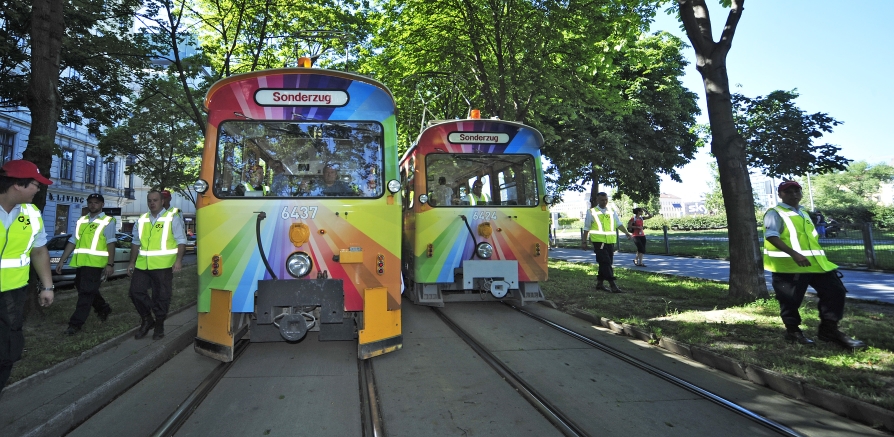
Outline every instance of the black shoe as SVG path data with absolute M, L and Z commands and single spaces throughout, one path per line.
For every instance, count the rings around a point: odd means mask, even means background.
M 818 337 L 821 341 L 828 342 L 832 342 L 844 348 L 851 349 L 862 349 L 866 348 L 866 344 L 864 342 L 851 338 L 836 328 L 834 329 L 821 329 L 818 333 Z
M 112 307 L 108 306 L 102 311 L 97 311 L 96 313 L 98 318 L 101 322 L 105 322 L 112 311 Z
M 80 327 L 69 325 L 68 327 L 63 333 L 68 336 L 72 336 L 78 333 L 81 329 Z
M 625 292 L 615 285 L 612 285 L 610 289 L 610 292 L 613 293 L 623 293 Z
M 815 341 L 805 336 L 802 331 L 791 332 L 787 331 L 784 336 L 785 340 L 791 343 L 796 343 L 802 345 L 815 345 Z
M 154 319 L 150 316 L 143 318 L 141 325 L 136 333 L 134 337 L 136 339 L 140 339 L 146 336 L 150 329 L 152 329 L 155 325 Z
M 603 283 L 599 282 L 598 282 L 595 287 L 596 292 L 597 291 L 601 291 L 610 292 L 610 291 Z
M 154 331 L 152 339 L 157 340 L 161 339 L 165 336 L 163 320 L 159 319 L 160 320 L 157 320 L 155 324 Z

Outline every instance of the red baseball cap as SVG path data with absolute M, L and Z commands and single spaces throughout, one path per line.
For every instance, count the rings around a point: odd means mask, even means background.
M 778 186 L 778 191 L 781 192 L 791 187 L 796 187 L 800 189 L 802 188 L 798 182 L 794 181 L 784 181 Z
M 0 169 L 4 172 L 7 177 L 22 179 L 33 179 L 45 185 L 51 185 L 53 182 L 40 174 L 36 165 L 30 161 L 22 160 L 12 160 L 5 163 Z
M 168 190 L 162 190 L 161 193 L 163 198 L 170 199 L 172 198 L 171 192 Z

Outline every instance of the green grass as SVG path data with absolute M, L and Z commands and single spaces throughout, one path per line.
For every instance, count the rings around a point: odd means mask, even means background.
M 657 335 L 695 345 L 749 364 L 755 365 L 798 378 L 819 387 L 894 410 L 894 333 L 894 306 L 866 302 L 848 301 L 841 329 L 871 346 L 863 351 L 852 353 L 836 346 L 819 342 L 815 347 L 790 345 L 783 340 L 784 328 L 778 314 L 778 303 L 772 298 L 745 304 L 736 303 L 727 297 L 729 287 L 723 283 L 653 274 L 617 268 L 618 285 L 629 293 L 615 294 L 593 291 L 597 266 L 589 264 L 550 261 L 550 279 L 542 285 L 545 295 L 563 310 L 577 309 L 602 317 L 638 326 Z M 808 296 L 801 308 L 802 328 L 809 337 L 815 337 L 819 321 L 816 298 Z
M 70 337 L 63 334 L 74 310 L 77 299 L 77 291 L 73 288 L 57 290 L 54 303 L 50 307 L 43 309 L 43 315 L 33 314 L 24 322 L 25 350 L 22 360 L 16 363 L 7 385 L 66 360 L 74 357 L 139 325 L 140 318 L 128 296 L 130 281 L 127 277 L 110 281 L 102 285 L 100 292 L 114 310 L 105 322 L 100 322 L 93 310 L 79 333 Z M 191 265 L 174 274 L 173 293 L 170 310 L 174 311 L 196 303 L 198 280 L 195 265 Z

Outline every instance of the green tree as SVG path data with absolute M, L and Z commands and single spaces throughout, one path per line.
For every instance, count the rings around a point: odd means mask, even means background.
M 599 191 L 599 185 L 612 185 L 636 202 L 644 202 L 660 192 L 660 174 L 666 174 L 680 181 L 675 169 L 691 160 L 700 144 L 695 117 L 699 112 L 696 95 L 685 88 L 680 81 L 686 62 L 681 56 L 682 41 L 666 33 L 640 38 L 615 60 L 617 67 L 613 93 L 622 96 L 621 100 L 608 105 L 583 100 L 567 101 L 563 109 L 541 115 L 550 138 L 542 149 L 554 165 L 550 169 L 551 180 L 559 190 L 578 189 L 592 181 L 591 198 Z M 605 86 L 597 81 L 591 87 Z
M 400 137 L 405 147 L 418 133 L 423 112 L 418 100 L 419 78 L 435 73 L 448 73 L 461 79 L 444 81 L 440 88 L 458 87 L 458 91 L 452 91 L 453 105 L 443 100 L 437 103 L 441 107 L 427 109 L 446 118 L 466 117 L 469 106 L 465 99 L 482 112 L 482 116 L 522 122 L 542 128 L 537 115 L 556 109 L 573 110 L 578 101 L 597 100 L 604 102 L 621 99 L 617 94 L 610 95 L 606 89 L 590 86 L 596 81 L 607 84 L 614 80 L 614 59 L 645 30 L 648 18 L 655 12 L 651 2 L 640 0 L 600 0 L 585 2 L 531 2 L 522 0 L 483 1 L 479 0 L 383 0 L 378 6 L 382 12 L 374 16 L 380 31 L 371 44 L 375 49 L 364 57 L 361 71 L 374 74 L 394 92 L 400 111 Z
M 130 94 L 129 86 L 141 72 L 148 61 L 146 41 L 141 34 L 132 32 L 134 12 L 142 3 L 138 0 L 116 0 L 112 1 L 82 0 L 67 2 L 56 0 L 35 0 L 31 2 L 13 0 L 5 2 L 0 12 L 0 73 L 0 110 L 14 110 L 25 106 L 31 115 L 31 126 L 27 148 L 23 157 L 35 163 L 43 173 L 49 174 L 53 155 L 60 152 L 55 140 L 58 122 L 84 124 L 94 136 L 104 127 L 127 115 L 126 97 Z M 34 203 L 43 208 L 47 196 L 44 190 L 35 197 Z
M 738 94 L 732 94 L 732 100 L 736 127 L 747 143 L 746 154 L 747 163 L 771 177 L 777 177 L 844 170 L 850 160 L 838 155 L 840 148 L 830 144 L 815 145 L 814 140 L 822 137 L 824 133 L 831 133 L 834 126 L 843 124 L 825 113 L 808 114 L 795 105 L 794 101 L 798 96 L 797 91 L 773 91 L 765 97 L 761 96 L 751 98 Z
M 100 148 L 104 155 L 110 155 L 114 153 L 132 155 L 135 159 L 134 164 L 128 167 L 128 171 L 141 177 L 146 185 L 157 189 L 170 188 L 195 201 L 190 188 L 197 178 L 200 163 L 202 134 L 189 119 L 183 116 L 184 101 L 171 101 L 170 96 L 175 95 L 180 91 L 180 83 L 175 76 L 161 75 L 151 81 L 151 86 L 144 87 L 135 106 L 135 111 L 132 117 L 125 122 L 107 131 L 100 141 Z
M 845 170 L 819 175 L 812 176 L 811 181 L 816 208 L 828 216 L 842 222 L 852 222 L 875 221 L 877 212 L 883 211 L 877 207 L 881 202 L 880 194 L 881 184 L 894 182 L 894 167 L 883 163 L 871 165 L 864 161 L 858 161 L 850 164 Z

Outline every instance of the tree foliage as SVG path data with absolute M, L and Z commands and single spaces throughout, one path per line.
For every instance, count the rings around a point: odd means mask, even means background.
M 146 40 L 142 34 L 132 32 L 135 10 L 141 6 L 140 0 L 77 0 L 63 3 L 62 26 L 54 26 L 53 30 L 62 32 L 61 49 L 57 66 L 59 108 L 41 108 L 57 115 L 59 122 L 81 124 L 87 126 L 91 134 L 97 135 L 103 126 L 108 126 L 127 115 L 126 98 L 130 92 L 129 86 L 146 66 L 148 61 Z M 2 25 L 0 43 L 0 108 L 10 109 L 33 106 L 27 89 L 32 80 L 47 80 L 33 77 L 35 63 L 32 58 L 34 43 L 31 36 L 32 2 L 13 0 L 5 1 L 0 16 Z
M 841 222 L 852 222 L 875 221 L 877 213 L 888 214 L 878 207 L 882 203 L 881 194 L 881 184 L 894 182 L 894 167 L 881 163 L 871 165 L 864 160 L 850 163 L 845 170 L 812 176 L 811 183 L 816 209 Z M 883 220 L 885 216 L 878 218 Z
M 167 75 L 159 75 L 151 81 L 151 86 L 144 87 L 136 103 L 134 115 L 125 122 L 107 131 L 100 141 L 100 149 L 104 155 L 121 154 L 134 156 L 134 163 L 128 167 L 128 172 L 140 176 L 146 185 L 158 189 L 171 188 L 191 199 L 189 188 L 198 176 L 202 135 L 188 118 L 183 117 L 183 101 L 171 101 L 170 96 L 175 95 L 180 91 L 180 84 L 175 77 Z
M 680 81 L 686 62 L 681 56 L 682 41 L 666 33 L 641 38 L 626 49 L 616 60 L 616 79 L 607 91 L 621 96 L 612 106 L 583 100 L 569 101 L 563 111 L 543 115 L 545 130 L 553 140 L 547 142 L 542 151 L 551 161 L 550 176 L 558 189 L 579 188 L 588 181 L 598 185 L 611 185 L 635 201 L 642 202 L 659 193 L 661 173 L 680 181 L 675 169 L 691 160 L 700 144 L 694 116 L 699 113 L 696 95 L 684 87 Z M 605 88 L 604 84 L 596 82 L 588 86 Z
M 824 113 L 808 114 L 796 106 L 794 100 L 799 96 L 796 91 L 780 91 L 773 91 L 765 97 L 761 96 L 751 98 L 735 93 L 732 97 L 736 127 L 747 143 L 746 156 L 749 164 L 771 177 L 798 176 L 810 173 L 824 173 L 832 171 L 844 170 L 850 160 L 838 155 L 840 148 L 830 144 L 814 145 L 814 141 L 822 137 L 824 133 L 831 133 L 834 127 L 843 123 Z
M 555 109 L 557 103 L 582 100 L 610 101 L 606 89 L 590 86 L 595 81 L 606 83 L 613 81 L 613 59 L 643 31 L 654 10 L 652 2 L 638 0 L 552 1 L 533 2 L 522 0 L 485 1 L 477 0 L 383 0 L 379 6 L 383 13 L 374 17 L 381 32 L 371 41 L 375 51 L 364 58 L 363 72 L 373 72 L 391 88 L 401 109 L 400 136 L 405 146 L 419 133 L 423 111 L 418 95 L 440 94 L 424 88 L 432 72 L 455 78 L 445 78 L 439 86 L 442 90 L 457 89 L 428 109 L 444 118 L 467 117 L 469 105 L 481 110 L 482 116 L 522 122 L 539 127 L 538 116 Z
M 368 22 L 369 9 L 363 0 L 316 0 L 304 1 L 299 4 L 286 0 L 195 0 L 187 3 L 184 9 L 191 21 L 196 22 L 195 34 L 213 72 L 213 80 L 236 74 L 272 68 L 295 67 L 299 56 L 307 56 L 324 66 L 346 65 L 345 56 L 356 58 L 372 32 Z M 167 2 L 172 0 L 155 0 Z

